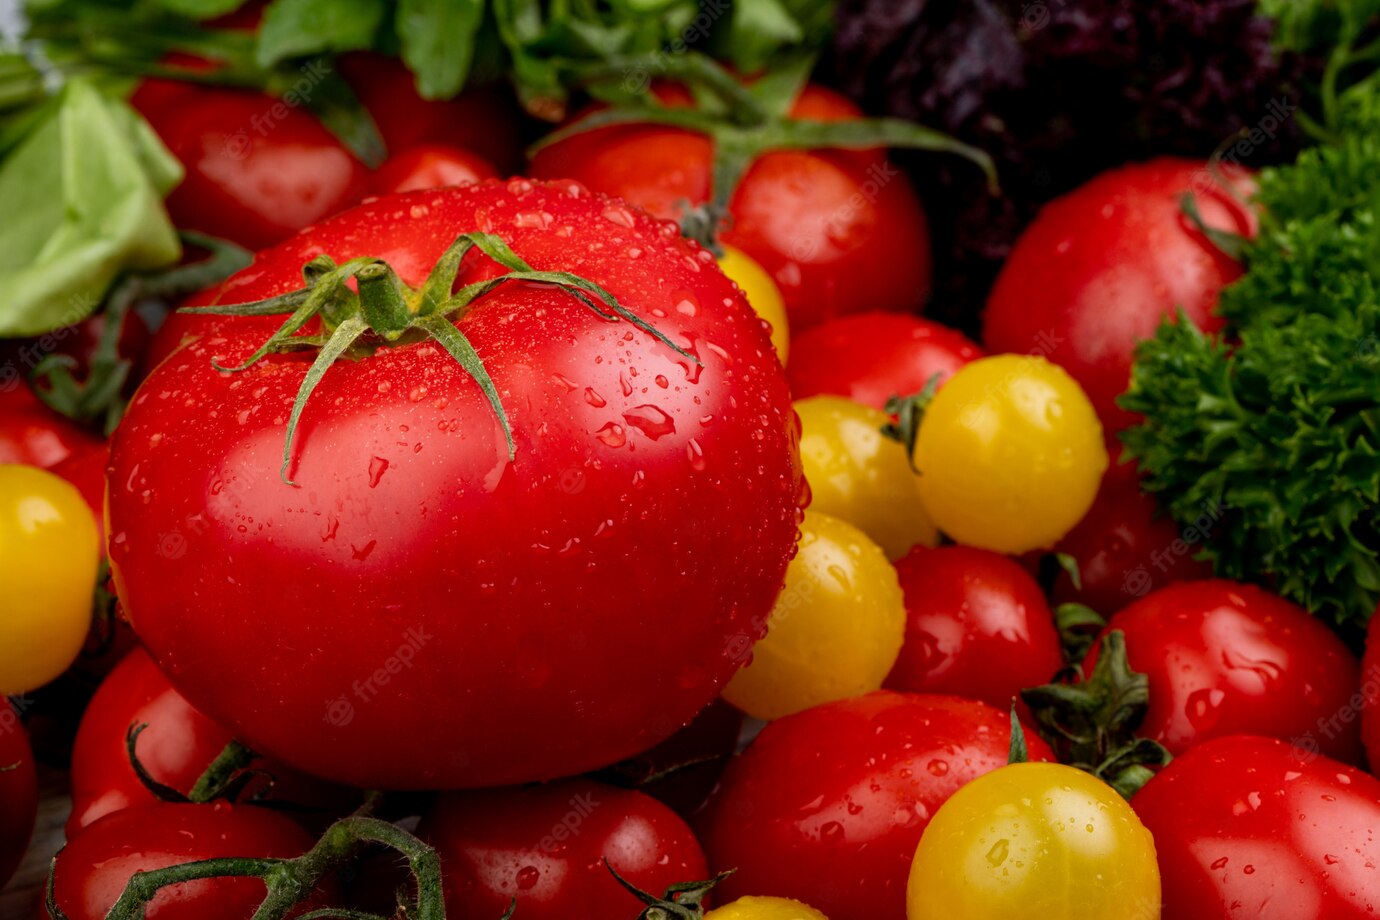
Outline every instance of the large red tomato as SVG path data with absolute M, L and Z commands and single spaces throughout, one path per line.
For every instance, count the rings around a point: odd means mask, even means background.
M 14 710 L 7 701 L 0 699 L 0 888 L 4 887 L 19 865 L 28 846 L 36 818 L 37 786 L 34 760 L 25 730 Z
M 140 808 L 112 813 L 89 827 L 58 854 L 53 870 L 53 887 L 56 904 L 69 920 L 102 920 L 135 873 L 218 857 L 296 858 L 312 847 L 312 838 L 289 819 L 267 809 L 252 806 L 171 804 L 160 803 Z M 146 920 L 247 920 L 265 897 L 265 883 L 255 878 L 216 878 L 181 883 L 161 890 L 147 907 Z
M 1162 743 L 1176 756 L 1211 738 L 1235 734 L 1251 734 L 1282 738 L 1353 764 L 1362 758 L 1358 718 L 1359 666 L 1354 656 L 1325 625 L 1288 601 L 1256 587 L 1225 580 L 1177 582 L 1153 592 L 1113 616 L 1106 627 L 1124 632 L 1130 667 L 1149 676 L 1150 702 L 1139 733 Z M 1092 674 L 1100 641 L 1084 665 L 1084 673 Z
M 984 315 L 983 342 L 993 352 L 1038 353 L 1064 367 L 1084 388 L 1109 431 L 1126 427 L 1135 417 L 1115 405 L 1115 399 L 1126 389 L 1135 345 L 1152 336 L 1163 319 L 1181 308 L 1189 320 L 1206 331 L 1219 330 L 1223 321 L 1213 313 L 1220 289 L 1241 275 L 1241 267 L 1201 233 L 1181 210 L 1182 195 L 1192 192 L 1201 218 L 1211 227 L 1246 236 L 1255 233 L 1255 216 L 1230 194 L 1210 181 L 1201 161 L 1163 158 L 1110 170 L 1045 207 L 1017 241 L 994 286 Z
M 130 99 L 185 168 L 186 176 L 168 197 L 167 207 L 176 225 L 231 240 L 253 250 L 277 243 L 297 230 L 355 203 L 366 191 L 367 169 L 308 110 L 253 91 L 153 80 L 143 84 Z
M 883 692 L 821 706 L 769 723 L 745 753 L 732 763 L 698 823 L 712 870 L 738 869 L 717 891 L 724 902 L 745 895 L 789 897 L 811 904 L 833 920 L 872 920 L 904 917 L 908 871 L 922 832 L 939 806 L 969 780 L 1007 763 L 1011 723 L 1008 715 L 983 703 L 953 697 Z M 1031 760 L 1053 760 L 1052 751 L 1028 729 Z
M 1380 904 L 1380 845 L 1375 838 L 1380 822 L 1380 781 L 1360 771 L 1278 740 L 1245 735 L 1214 739 L 1177 758 L 1135 795 L 1131 804 L 1154 837 L 1163 886 L 1163 917 L 1183 920 L 1371 920 Z
M 931 269 L 927 221 L 909 180 L 878 151 L 816 150 L 770 152 L 759 157 L 745 174 L 730 203 L 731 225 L 722 233 L 722 241 L 743 251 L 769 272 L 781 290 L 793 334 L 838 315 L 872 310 L 903 312 L 918 310 L 928 295 Z M 662 217 L 679 218 L 683 204 L 700 205 L 710 198 L 713 148 L 709 138 L 679 129 L 648 125 L 606 127 L 573 136 L 541 149 L 532 161 L 532 174 L 549 178 L 572 177 L 599 191 L 622 197 Z M 845 120 L 860 117 L 860 111 L 849 101 L 821 87 L 808 86 L 794 106 L 794 116 L 820 120 Z
M 604 861 L 639 889 L 659 895 L 670 885 L 707 879 L 705 857 L 689 826 L 668 807 L 647 795 L 580 778 L 546 785 L 443 795 L 424 817 L 418 833 L 440 852 L 448 911 L 455 917 L 498 918 L 516 899 L 518 916 L 531 920 L 565 920 L 572 917 L 632 917 L 640 903 L 615 880 Z
M 936 374 L 943 380 L 959 368 L 984 354 L 982 349 L 958 331 L 921 317 L 882 313 L 866 313 L 835 318 L 792 339 L 787 374 L 796 400 L 819 394 L 839 395 L 882 410 L 891 396 L 918 394 Z
M 931 549 L 919 545 L 896 563 L 907 610 L 907 631 L 904 646 L 885 684 L 891 689 L 954 695 L 981 700 L 1001 709 L 1009 708 L 1023 689 L 1048 683 L 1064 664 L 1053 615 L 1037 582 L 1015 560 L 997 553 L 972 547 L 954 545 Z
M 286 419 L 313 357 L 299 352 L 274 355 L 239 373 L 220 373 L 210 362 L 238 363 L 260 344 L 262 324 L 232 320 L 163 361 L 139 390 L 113 442 L 109 505 L 111 564 L 131 621 L 160 666 L 186 698 L 254 748 L 317 775 L 364 787 L 465 787 L 554 778 L 607 764 L 660 742 L 712 700 L 743 659 L 734 635 L 760 635 L 794 548 L 802 489 L 794 419 L 783 374 L 762 324 L 707 252 L 680 238 L 674 227 L 572 184 L 515 181 L 392 196 L 351 210 L 268 253 L 225 286 L 221 297 L 248 301 L 298 288 L 302 264 L 317 255 L 387 258 L 406 284 L 418 285 L 458 233 L 495 233 L 537 269 L 569 271 L 603 285 L 628 309 L 698 357 L 698 364 L 627 320 L 609 321 L 552 284 L 507 283 L 476 301 L 459 325 L 483 359 L 511 424 L 516 456 L 510 460 L 503 430 L 479 385 L 435 343 L 407 341 L 331 366 L 306 408 L 287 469 L 297 487 L 280 479 Z M 460 280 L 498 273 L 488 258 L 475 258 Z

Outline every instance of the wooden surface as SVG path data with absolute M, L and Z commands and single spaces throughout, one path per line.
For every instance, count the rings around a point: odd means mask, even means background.
M 24 862 L 16 875 L 0 893 L 0 920 L 33 920 L 41 916 L 39 906 L 51 859 L 62 845 L 64 840 L 63 828 L 70 811 L 70 799 L 66 796 L 67 782 L 65 773 L 44 771 L 40 778 L 41 794 L 37 823 L 32 841 Z

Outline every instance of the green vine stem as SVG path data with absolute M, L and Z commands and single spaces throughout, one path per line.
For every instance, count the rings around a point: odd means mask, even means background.
M 441 882 L 441 864 L 436 851 L 413 835 L 388 822 L 369 817 L 351 816 L 333 823 L 310 851 L 294 859 L 233 857 L 216 858 L 135 873 L 106 916 L 106 920 L 143 920 L 147 906 L 163 888 L 191 881 L 219 878 L 259 878 L 266 884 L 266 896 L 251 920 L 280 920 L 318 888 L 323 879 L 367 844 L 382 844 L 402 854 L 417 881 L 417 900 L 409 916 L 421 920 L 444 920 L 446 915 Z M 56 903 L 55 889 L 58 858 L 53 859 L 45 898 L 49 915 L 54 920 L 69 920 Z M 341 909 L 326 909 L 311 912 L 305 917 L 339 917 L 348 920 L 374 920 L 374 915 Z

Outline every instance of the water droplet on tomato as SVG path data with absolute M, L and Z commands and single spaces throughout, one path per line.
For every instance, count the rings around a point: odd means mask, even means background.
M 596 408 L 601 408 L 607 405 L 607 401 L 598 393 L 593 388 L 587 387 L 584 394 L 585 401 L 590 405 Z
M 626 208 L 615 205 L 611 205 L 602 211 L 602 216 L 611 222 L 623 227 L 630 228 L 635 227 L 635 222 L 633 214 Z
M 1185 705 L 1185 712 L 1192 726 L 1200 732 L 1210 731 L 1217 723 L 1221 715 L 1221 706 L 1225 698 L 1224 692 L 1215 688 L 1202 688 L 1189 695 Z
M 540 880 L 541 875 L 540 870 L 533 866 L 524 866 L 517 874 L 517 886 L 519 890 L 530 890 L 536 886 Z
M 706 464 L 703 449 L 696 439 L 692 438 L 688 442 L 686 446 L 687 456 L 691 466 L 696 471 L 704 471 Z
M 652 405 L 639 405 L 623 413 L 624 420 L 631 426 L 638 429 L 649 438 L 655 441 L 666 435 L 675 433 L 676 428 L 673 419 L 659 407 Z
M 1214 870 L 1220 870 L 1226 867 L 1229 861 L 1229 858 L 1224 856 L 1217 859 L 1210 864 L 1210 868 Z
M 1009 841 L 1004 838 L 999 840 L 991 847 L 986 855 L 986 858 L 989 864 L 994 867 L 1000 867 L 1007 859 L 1009 852 Z
M 946 776 L 950 768 L 947 761 L 940 759 L 931 759 L 927 765 L 928 772 L 934 776 L 939 777 Z
M 368 472 L 368 483 L 370 488 L 375 488 L 378 484 L 388 469 L 390 464 L 388 460 L 380 457 L 374 456 L 370 462 Z
M 626 443 L 626 434 L 623 426 L 613 422 L 609 422 L 600 428 L 595 434 L 598 439 L 607 446 L 614 448 L 622 448 Z

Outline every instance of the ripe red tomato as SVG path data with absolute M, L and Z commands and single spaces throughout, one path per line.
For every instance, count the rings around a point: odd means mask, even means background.
M 1248 209 L 1210 181 L 1200 161 L 1164 158 L 1112 169 L 1046 206 L 1018 239 L 991 292 L 983 322 L 983 343 L 993 352 L 1038 353 L 1061 365 L 1083 386 L 1109 432 L 1127 427 L 1135 418 L 1113 402 L 1127 387 L 1134 348 L 1179 308 L 1205 332 L 1220 329 L 1223 321 L 1213 313 L 1221 288 L 1241 275 L 1240 264 L 1222 252 L 1182 214 L 1180 198 L 1192 191 L 1201 217 L 1212 228 L 1253 236 L 1257 222 Z
M 739 869 L 716 890 L 721 901 L 754 894 L 792 898 L 811 904 L 833 920 L 863 920 L 903 917 L 909 868 L 919 840 L 932 815 L 952 793 L 972 779 L 1007 763 L 1010 737 L 1010 716 L 985 704 L 953 697 L 880 691 L 860 698 L 823 705 L 770 723 L 728 770 L 697 824 L 713 870 Z M 1032 760 L 1053 760 L 1052 753 L 1033 731 L 1026 731 Z
M 103 556 L 105 545 L 103 520 L 104 510 L 105 475 L 109 457 L 108 444 L 101 443 L 97 446 L 72 454 L 52 467 L 51 471 L 75 486 L 91 509 L 99 534 L 98 544 Z
M 101 440 L 45 406 L 26 384 L 14 377 L 5 378 L 5 367 L 0 367 L 0 464 L 22 464 L 50 468 L 77 453 L 83 453 L 101 447 Z
M 690 723 L 657 746 L 599 772 L 597 776 L 618 785 L 634 787 L 666 804 L 680 815 L 693 814 L 712 791 L 737 748 L 744 722 L 743 713 L 719 698 L 701 711 Z
M 1082 588 L 1075 588 L 1069 574 L 1061 571 L 1054 582 L 1053 597 L 1057 603 L 1078 602 L 1108 616 L 1154 589 L 1175 582 L 1212 577 L 1212 564 L 1193 558 L 1221 515 L 1213 506 L 1205 506 L 1199 519 L 1181 529 L 1172 517 L 1159 513 L 1155 497 L 1142 492 L 1134 465 L 1111 462 L 1088 514 L 1055 547 L 1077 561 Z
M 1374 831 L 1380 824 L 1380 781 L 1358 770 L 1275 739 L 1235 736 L 1211 740 L 1173 761 L 1134 796 L 1131 804 L 1154 837 L 1163 885 L 1163 916 L 1175 920 L 1360 920 L 1373 917 L 1380 900 L 1380 848 Z
M 304 108 L 253 91 L 152 80 L 143 84 L 130 99 L 186 169 L 186 176 L 167 198 L 167 208 L 176 225 L 221 237 L 255 250 L 277 243 L 302 228 L 357 202 L 366 190 L 367 169 Z
M 136 749 L 141 765 L 155 781 L 186 794 L 232 739 L 229 733 L 190 705 L 167 681 L 144 650 L 137 648 L 128 653 L 100 685 L 82 717 L 72 753 L 71 779 L 72 811 L 66 826 L 69 838 L 111 812 L 153 804 L 159 800 L 135 774 L 127 752 L 126 734 L 133 725 L 148 725 L 139 736 Z M 263 775 L 244 790 L 244 794 L 257 796 L 269 793 L 276 803 L 305 807 L 340 803 L 324 785 L 279 765 L 259 759 L 251 767 Z
M 112 813 L 90 826 L 59 853 L 53 871 L 56 904 L 70 920 L 102 920 L 134 873 L 217 857 L 295 858 L 305 852 L 314 844 L 309 834 L 289 819 L 265 808 L 224 804 L 200 805 L 163 803 Z M 253 878 L 217 878 L 184 883 L 161 890 L 147 909 L 147 920 L 244 920 L 252 915 L 266 894 L 263 882 Z
M 537 268 L 568 270 L 603 285 L 632 311 L 699 356 L 698 366 L 629 322 L 604 320 L 567 293 L 548 285 L 506 283 L 476 302 L 461 326 L 486 364 L 511 422 L 517 457 L 510 461 L 501 428 L 479 386 L 434 343 L 400 344 L 330 368 L 308 405 L 293 449 L 292 487 L 280 480 L 285 419 L 312 357 L 299 353 L 274 355 L 240 373 L 218 373 L 210 362 L 240 360 L 260 344 L 262 324 L 233 319 L 161 363 L 139 390 L 113 442 L 110 498 L 111 564 L 131 621 L 159 665 L 187 698 L 254 748 L 315 775 L 370 788 L 466 787 L 548 779 L 605 765 L 657 744 L 712 700 L 742 661 L 741 635 L 759 636 L 794 549 L 802 481 L 787 386 L 766 331 L 708 253 L 680 238 L 675 228 L 575 185 L 514 182 L 394 195 L 353 209 L 268 253 L 224 287 L 222 297 L 248 301 L 299 287 L 301 265 L 318 254 L 383 257 L 415 286 L 458 232 L 492 231 Z M 498 270 L 485 258 L 469 261 L 462 282 Z
M 928 294 L 931 270 L 927 221 L 909 180 L 878 151 L 778 151 L 760 156 L 741 180 L 729 207 L 733 224 L 722 233 L 722 241 L 743 251 L 774 277 L 786 304 L 790 328 L 794 334 L 839 315 L 869 310 L 904 312 L 918 310 Z M 532 163 L 533 176 L 574 178 L 599 191 L 622 197 L 660 217 L 679 218 L 682 203 L 702 204 L 709 198 L 713 157 L 710 139 L 684 130 L 648 125 L 606 127 L 573 136 L 539 150 Z M 862 114 L 851 102 L 821 87 L 808 86 L 793 108 L 793 115 L 821 120 L 846 120 Z M 669 90 L 672 103 L 684 95 Z
M 1361 669 L 1361 688 L 1364 710 L 1362 714 L 1362 737 L 1371 769 L 1380 769 L 1380 735 L 1380 617 L 1372 617 Z
M 436 144 L 430 144 L 412 148 L 391 157 L 377 169 L 371 178 L 371 188 L 374 193 L 383 195 L 451 185 L 468 184 L 499 177 L 497 170 L 480 156 L 465 149 Z
M 659 896 L 668 885 L 707 879 L 705 856 L 688 825 L 665 805 L 644 794 L 584 779 L 573 779 L 546 785 L 443 795 L 423 818 L 418 834 L 438 850 L 442 860 L 447 912 L 456 917 L 500 917 L 515 898 L 518 915 L 530 920 L 565 920 L 572 917 L 632 917 L 640 903 L 611 876 L 603 860 L 638 888 Z
M 1038 584 L 1016 561 L 995 552 L 953 544 L 935 549 L 918 546 L 896 563 L 907 610 L 907 638 L 885 686 L 897 690 L 948 694 L 984 701 L 999 709 L 1009 708 L 1022 689 L 1048 683 L 1063 666 L 1061 646 L 1052 613 Z
M 1359 729 L 1359 666 L 1354 656 L 1326 626 L 1299 607 L 1259 588 L 1220 579 L 1174 583 L 1151 593 L 1113 616 L 1106 627 L 1124 632 L 1130 667 L 1149 676 L 1150 703 L 1139 733 L 1158 741 L 1177 755 L 1209 739 L 1234 734 L 1254 734 L 1288 740 L 1353 764 L 1362 758 Z M 1084 664 L 1084 673 L 1092 673 L 1100 640 Z
M 796 400 L 819 394 L 840 395 L 881 410 L 891 396 L 907 396 L 921 391 L 936 373 L 943 379 L 965 364 L 985 354 L 982 349 L 958 331 L 921 317 L 882 313 L 866 313 L 836 318 L 793 338 L 786 373 Z
M 523 163 L 523 141 L 518 106 L 510 90 L 498 84 L 469 87 L 451 100 L 425 100 L 415 91 L 415 79 L 399 59 L 370 52 L 353 52 L 336 59 L 342 73 L 374 120 L 392 157 L 426 144 L 440 144 L 472 151 L 505 174 L 513 174 Z
M 35 822 L 37 801 L 37 782 L 33 757 L 25 730 L 12 706 L 6 700 L 0 700 L 0 888 L 4 887 L 19 865 L 28 846 Z

